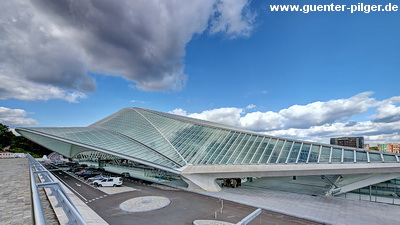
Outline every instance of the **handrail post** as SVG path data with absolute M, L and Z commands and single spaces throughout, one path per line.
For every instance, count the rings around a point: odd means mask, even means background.
M 236 225 L 245 225 L 247 224 L 260 214 L 261 214 L 262 210 L 259 208 L 253 212 L 237 223 Z
M 33 220 L 34 224 L 39 225 L 46 225 L 46 222 L 38 190 L 38 187 L 50 187 L 52 192 L 56 198 L 58 203 L 55 207 L 62 207 L 69 221 L 68 224 L 88 225 L 87 224 L 79 212 L 63 189 L 59 182 L 53 179 L 49 171 L 46 169 L 30 155 L 28 154 L 29 163 L 29 167 L 31 187 L 32 200 L 33 210 Z M 37 184 L 35 180 L 34 173 L 42 176 L 44 182 Z M 32 169 L 35 168 L 35 171 Z
M 31 167 L 29 167 L 30 179 L 31 194 L 32 198 L 33 211 L 32 216 L 33 214 L 33 220 L 34 224 L 39 225 L 45 225 L 46 223 L 40 198 L 37 186 L 36 185 L 35 179 Z

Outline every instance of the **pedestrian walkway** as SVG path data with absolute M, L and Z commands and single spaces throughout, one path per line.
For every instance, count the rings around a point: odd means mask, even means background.
M 126 186 L 122 186 L 120 187 L 97 187 L 97 189 L 109 195 L 121 193 L 126 192 L 132 191 L 136 191 L 137 189 L 130 187 Z
M 199 192 L 199 193 L 224 199 L 276 212 L 285 214 L 318 222 L 330 224 L 375 225 L 377 224 L 386 225 L 400 224 L 400 206 L 387 204 L 345 199 L 337 197 L 321 196 L 314 196 L 306 194 L 293 193 L 263 188 L 261 183 L 259 186 L 244 184 L 239 188 L 224 188 L 221 192 L 211 193 Z
M 0 172 L 1 176 L 0 181 L 0 224 L 32 224 L 31 199 L 29 171 L 28 162 L 28 158 L 11 158 L 9 159 L 0 159 Z

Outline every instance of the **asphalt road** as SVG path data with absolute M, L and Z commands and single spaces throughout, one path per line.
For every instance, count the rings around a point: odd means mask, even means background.
M 72 191 L 83 201 L 86 203 L 88 203 L 97 199 L 107 197 L 108 195 L 103 192 L 84 182 L 76 178 L 61 170 L 52 168 L 48 168 L 52 173 L 55 176 L 65 185 Z
M 112 225 L 116 224 L 121 225 L 127 224 L 132 225 L 136 224 L 141 225 L 192 225 L 194 220 L 214 220 L 215 212 L 217 212 L 217 220 L 228 221 L 226 222 L 236 223 L 255 210 L 256 208 L 227 201 L 223 201 L 223 210 L 221 215 L 221 201 L 218 199 L 190 192 L 178 190 L 164 190 L 159 188 L 130 181 L 125 181 L 124 185 L 137 189 L 136 191 L 132 191 L 109 195 L 106 194 L 92 186 L 78 180 L 64 172 L 56 170 L 52 173 L 71 189 L 85 202 L 105 220 Z M 123 211 L 118 207 L 121 203 L 129 199 L 144 196 L 160 196 L 170 198 L 171 204 L 164 208 L 147 212 L 127 212 Z M 249 225 L 272 224 L 319 224 L 306 220 L 263 210 L 262 214 L 253 220 Z

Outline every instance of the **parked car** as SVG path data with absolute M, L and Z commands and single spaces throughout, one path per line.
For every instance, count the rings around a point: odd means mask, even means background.
M 78 163 L 74 161 L 70 161 L 70 162 L 65 163 L 70 166 L 78 166 L 79 164 Z
M 81 177 L 89 177 L 93 175 L 93 176 L 101 174 L 99 172 L 91 170 L 86 170 L 76 173 L 75 174 Z
M 86 179 L 99 175 L 101 175 L 101 173 L 96 171 L 92 171 L 90 172 L 85 173 L 81 176 L 85 179 Z
M 125 172 L 121 173 L 121 176 L 125 178 L 129 178 L 130 177 L 130 173 L 128 172 Z
M 74 173 L 76 175 L 81 176 L 86 170 L 87 169 L 82 169 Z
M 105 187 L 109 187 L 113 186 L 114 187 L 122 185 L 123 182 L 121 177 L 109 177 L 111 178 L 107 178 L 100 180 L 98 180 L 94 181 L 94 185 L 100 187 L 104 186 Z
M 67 162 L 61 161 L 55 161 L 51 163 L 54 164 L 52 165 L 59 167 L 67 167 L 69 166 L 65 163 Z
M 85 169 L 81 168 L 81 167 L 72 166 L 74 167 L 70 167 L 67 171 L 67 172 L 71 172 L 75 173 Z
M 98 175 L 91 177 L 87 179 L 88 181 L 93 182 L 97 180 L 100 180 L 112 177 L 108 175 L 104 175 L 100 174 L 101 175 Z

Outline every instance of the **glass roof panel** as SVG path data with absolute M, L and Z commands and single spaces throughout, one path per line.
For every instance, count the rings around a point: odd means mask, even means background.
M 303 144 L 297 163 L 306 163 L 309 153 L 311 146 L 310 144 Z
M 289 141 L 287 141 L 284 146 L 280 156 L 279 157 L 277 164 L 278 163 L 285 163 L 289 154 L 290 150 L 291 150 L 294 143 L 295 142 Z
M 354 162 L 354 151 L 350 150 L 344 150 L 344 153 L 343 162 Z
M 296 162 L 299 151 L 302 146 L 302 143 L 296 142 L 295 143 L 292 148 L 292 150 L 289 156 L 288 163 L 294 163 Z
M 332 154 L 331 163 L 341 163 L 342 153 L 342 149 L 333 148 L 332 150 Z
M 267 162 L 270 163 L 274 163 L 276 162 L 279 155 L 283 148 L 283 146 L 285 142 L 284 140 L 279 140 L 275 147 L 274 148 Z
M 310 154 L 309 153 L 308 163 L 317 163 L 318 161 L 319 156 L 319 152 L 321 147 L 320 145 L 312 145 L 312 148 Z
M 319 159 L 319 163 L 329 163 L 330 154 L 331 150 L 331 147 L 322 147 L 321 152 L 320 158 Z
M 382 162 L 382 159 L 380 153 L 369 153 L 370 161 L 371 163 Z
M 265 149 L 261 156 L 260 160 L 259 158 L 259 163 L 262 164 L 266 163 L 274 147 L 277 142 L 277 139 L 274 139 L 272 137 L 268 145 Z

